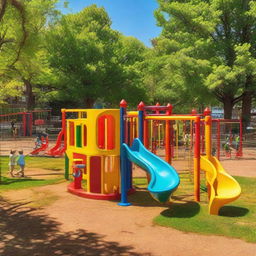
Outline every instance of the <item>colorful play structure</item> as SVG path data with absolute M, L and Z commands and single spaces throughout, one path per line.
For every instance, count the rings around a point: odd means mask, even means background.
M 160 202 L 167 202 L 174 191 L 178 188 L 180 181 L 179 175 L 171 165 L 173 148 L 172 144 L 173 130 L 177 129 L 174 124 L 176 121 L 189 122 L 190 131 L 190 143 L 193 151 L 193 172 L 194 194 L 195 201 L 200 201 L 200 183 L 201 171 L 205 172 L 209 202 L 209 214 L 217 214 L 222 206 L 235 200 L 240 196 L 241 189 L 237 181 L 226 172 L 216 157 L 212 156 L 212 121 L 210 109 L 206 109 L 204 116 L 194 113 L 187 115 L 173 115 L 170 103 L 166 106 L 145 106 L 142 101 L 138 106 L 138 111 L 127 112 L 127 104 L 123 99 L 120 104 L 120 109 L 62 109 L 62 131 L 60 135 L 64 140 L 62 148 L 65 152 L 65 176 L 67 180 L 73 175 L 73 181 L 68 186 L 68 191 L 76 195 L 87 198 L 96 199 L 117 200 L 121 197 L 120 205 L 125 206 L 129 205 L 127 194 L 134 191 L 132 184 L 132 163 L 136 164 L 149 174 L 148 190 L 153 197 Z M 153 153 L 155 149 L 149 135 L 153 132 L 151 122 L 159 122 L 158 126 L 161 131 L 158 143 L 162 145 L 165 155 L 165 160 Z M 72 113 L 72 118 L 66 118 L 66 113 Z M 204 142 L 204 154 L 200 151 Z M 202 130 L 204 131 L 203 142 L 202 141 Z
M 38 134 L 37 139 L 35 143 L 35 147 L 33 151 L 29 153 L 31 154 L 29 155 L 37 155 L 41 152 L 44 152 L 48 147 L 49 143 L 48 134 L 47 134 L 41 133 L 43 134 Z

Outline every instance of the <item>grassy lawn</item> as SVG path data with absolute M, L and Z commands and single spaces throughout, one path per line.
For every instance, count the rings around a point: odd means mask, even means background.
M 186 232 L 194 232 L 202 234 L 207 234 L 220 235 L 242 239 L 246 241 L 256 243 L 256 203 L 255 205 L 256 191 L 255 186 L 256 182 L 256 178 L 235 177 L 242 187 L 242 193 L 239 199 L 221 208 L 220 212 L 220 216 L 208 215 L 208 209 L 207 194 L 203 188 L 201 191 L 201 202 L 198 203 L 193 200 L 193 186 L 189 180 L 188 174 L 181 174 L 181 183 L 177 191 L 173 195 L 169 207 L 162 211 L 161 214 L 154 219 L 154 223 L 162 226 L 174 228 Z M 146 187 L 146 178 L 135 178 L 133 183 L 139 187 Z M 149 196 L 146 203 L 143 204 L 154 206 Z M 133 198 L 137 195 L 135 194 L 129 198 L 134 202 Z M 141 196 L 142 197 L 147 198 L 146 193 Z M 137 201 L 135 200 L 135 205 Z
M 28 177 L 22 178 L 15 177 L 13 178 L 8 175 L 8 166 L 9 158 L 1 156 L 0 159 L 1 173 L 0 192 L 3 191 L 10 190 L 21 189 L 52 184 L 58 183 L 64 181 L 63 173 L 64 165 L 64 158 L 56 158 L 34 157 L 26 157 L 26 167 L 30 169 L 36 168 L 41 169 L 53 171 L 59 171 L 61 175 L 54 176 L 56 177 L 52 179 L 50 175 L 48 179 L 33 179 Z M 26 175 L 26 168 L 25 173 Z

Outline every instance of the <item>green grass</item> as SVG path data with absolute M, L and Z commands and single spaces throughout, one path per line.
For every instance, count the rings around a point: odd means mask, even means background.
M 55 184 L 64 181 L 64 179 L 63 177 L 52 179 L 42 179 L 20 178 L 14 178 L 2 177 L 2 180 L 0 184 L 0 192 L 11 190 L 15 190 L 28 188 L 40 186 Z
M 54 178 L 44 179 L 20 178 L 12 178 L 8 176 L 8 164 L 9 160 L 8 157 L 1 156 L 0 159 L 1 173 L 0 192 L 10 190 L 14 190 L 28 188 L 53 184 L 58 183 L 64 181 L 63 172 L 60 172 L 60 175 Z M 26 166 L 29 168 L 36 168 L 54 171 L 59 171 L 64 169 L 64 158 L 56 158 L 34 157 L 26 157 Z M 26 175 L 26 168 L 25 173 Z
M 28 156 L 25 158 L 26 164 L 26 166 L 30 168 L 37 168 L 55 170 L 63 170 L 64 168 L 64 158 L 58 158 L 40 157 L 32 157 Z M 0 165 L 2 168 L 2 175 L 4 175 L 8 170 L 8 166 L 9 158 L 6 156 L 0 156 Z
M 201 202 L 199 203 L 193 201 L 193 186 L 187 181 L 185 181 L 181 176 L 181 182 L 180 186 L 173 196 L 173 199 L 170 204 L 170 207 L 160 213 L 161 214 L 154 219 L 154 223 L 162 226 L 175 228 L 176 229 L 187 232 L 195 232 L 203 234 L 223 235 L 224 236 L 238 238 L 242 239 L 246 241 L 256 243 L 256 206 L 255 201 L 256 195 L 256 191 L 255 187 L 256 183 L 256 178 L 235 177 L 242 187 L 242 193 L 239 199 L 225 206 L 220 209 L 220 216 L 208 215 L 208 209 L 207 194 L 203 191 L 201 191 Z

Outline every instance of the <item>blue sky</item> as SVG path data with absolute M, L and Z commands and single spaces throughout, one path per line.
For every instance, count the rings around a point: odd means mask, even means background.
M 112 21 L 112 28 L 119 31 L 123 34 L 127 36 L 133 36 L 137 38 L 143 42 L 146 46 L 151 46 L 150 39 L 151 39 L 159 35 L 162 29 L 156 26 L 156 21 L 154 17 L 154 10 L 158 7 L 157 0 L 69 0 L 69 8 L 65 10 L 61 8 L 64 13 L 73 13 L 77 12 L 81 10 L 88 5 L 95 4 L 99 6 L 103 6 L 106 10 Z

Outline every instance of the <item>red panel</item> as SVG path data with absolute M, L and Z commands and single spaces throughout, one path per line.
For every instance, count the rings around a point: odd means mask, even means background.
M 73 159 L 82 159 L 82 164 L 85 164 L 86 165 L 86 155 L 81 154 L 77 153 L 73 153 Z M 84 170 L 84 174 L 86 174 L 86 166 L 85 166 Z
M 45 124 L 45 120 L 41 119 L 38 119 L 34 121 L 34 124 L 37 125 L 44 125 Z
M 87 127 L 88 126 L 84 125 L 83 132 L 84 137 L 83 138 L 83 145 L 86 146 L 87 146 Z
M 74 123 L 73 122 L 69 122 L 69 142 L 70 146 L 74 146 Z
M 106 148 L 105 147 L 105 121 L 106 117 L 105 115 L 98 118 L 98 147 L 102 149 Z
M 92 156 L 90 159 L 90 191 L 88 192 L 95 193 L 101 193 L 101 157 L 97 156 Z
M 107 117 L 107 149 L 110 150 L 114 149 L 115 147 L 115 120 L 113 116 L 109 115 Z

